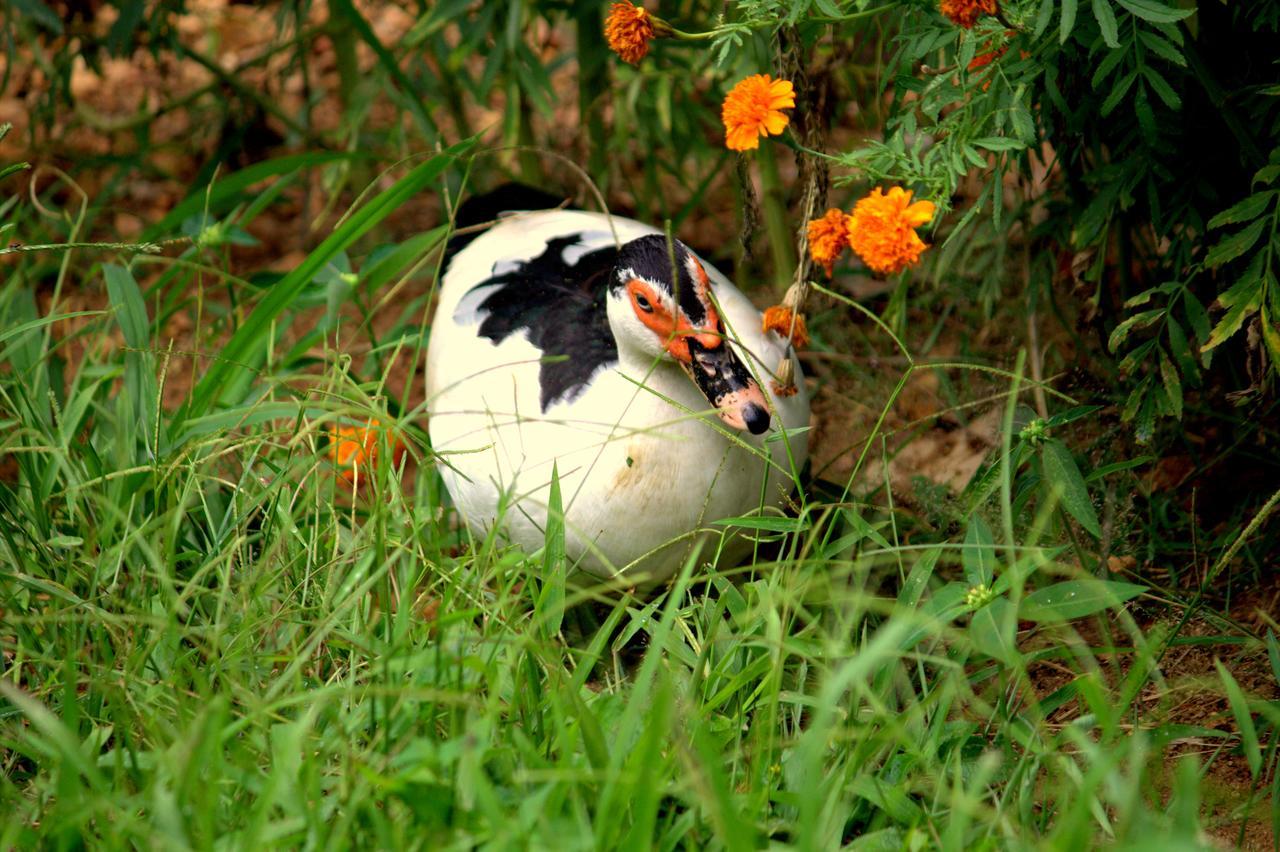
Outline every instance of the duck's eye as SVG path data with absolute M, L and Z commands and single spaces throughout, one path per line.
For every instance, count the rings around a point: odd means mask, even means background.
M 647 313 L 653 313 L 653 307 L 646 297 L 644 295 L 637 293 L 633 293 L 634 299 L 637 308 Z

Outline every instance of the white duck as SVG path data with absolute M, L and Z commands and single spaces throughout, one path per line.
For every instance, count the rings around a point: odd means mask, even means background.
M 681 568 L 699 538 L 720 537 L 726 529 L 711 522 L 782 504 L 808 456 L 805 434 L 787 434 L 809 424 L 809 403 L 792 353 L 797 394 L 775 394 L 773 375 L 788 347 L 778 334 L 761 332 L 761 314 L 728 279 L 682 244 L 637 221 L 581 211 L 543 210 L 510 214 L 458 251 L 447 267 L 431 332 L 427 368 L 429 433 L 447 489 L 468 525 L 480 535 L 497 523 L 511 542 L 531 552 L 544 545 L 553 470 L 559 478 L 567 555 L 573 566 L 602 578 L 624 577 L 629 584 L 661 581 Z M 725 556 L 740 556 L 743 541 L 729 537 Z M 710 559 L 716 541 L 699 558 Z

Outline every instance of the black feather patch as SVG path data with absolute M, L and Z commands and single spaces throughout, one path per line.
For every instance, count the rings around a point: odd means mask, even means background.
M 597 369 L 618 360 L 616 342 L 608 322 L 606 304 L 608 279 L 619 253 L 611 246 L 587 252 L 570 265 L 565 258 L 565 250 L 581 242 L 578 234 L 550 240 L 542 254 L 481 282 L 469 291 L 493 287 L 477 308 L 483 317 L 478 333 L 496 344 L 524 329 L 530 342 L 542 351 L 545 358 L 540 367 L 540 403 L 543 412 L 559 401 L 573 402 Z

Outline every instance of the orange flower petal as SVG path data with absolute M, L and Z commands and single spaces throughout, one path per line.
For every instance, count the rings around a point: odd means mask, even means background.
M 729 149 L 741 151 L 758 149 L 760 136 L 754 127 L 735 127 L 728 130 L 726 136 L 726 145 Z
M 849 244 L 848 217 L 839 209 L 831 208 L 820 218 L 808 222 L 807 231 L 810 256 L 814 263 L 823 267 L 829 279 L 833 273 L 834 262 Z
M 342 479 L 354 486 L 358 480 L 366 480 L 371 476 L 378 462 L 380 446 L 385 437 L 391 449 L 393 466 L 398 467 L 406 451 L 404 443 L 392 429 L 377 421 L 372 421 L 364 426 L 338 426 L 330 430 L 328 456 Z
M 936 208 L 932 201 L 922 200 L 909 205 L 904 211 L 904 216 L 907 222 L 913 227 L 918 227 L 927 223 L 932 220 Z
M 803 315 L 794 313 L 791 309 L 783 305 L 776 305 L 768 308 L 764 311 L 762 318 L 762 331 L 767 332 L 772 331 L 785 338 L 790 337 L 792 345 L 799 349 L 808 346 L 809 338 Z
M 726 134 L 726 146 L 732 150 L 749 150 L 759 147 L 759 137 L 783 133 L 789 122 L 789 117 L 779 110 L 794 108 L 794 88 L 788 80 L 773 80 L 769 74 L 760 74 L 747 77 L 737 83 L 725 98 L 722 108 L 722 118 Z
M 609 47 L 625 61 L 631 64 L 638 64 L 649 52 L 649 43 L 654 37 L 655 31 L 651 15 L 642 7 L 636 6 L 629 2 L 613 3 L 605 23 L 604 33 Z
M 773 81 L 769 86 L 770 109 L 795 108 L 795 94 L 793 85 L 790 81 L 783 79 Z
M 918 262 L 919 256 L 928 247 L 914 229 L 932 219 L 936 208 L 932 202 L 922 200 L 911 204 L 912 193 L 894 186 L 886 193 L 878 187 L 857 203 L 852 214 L 847 219 L 850 246 L 868 267 L 878 274 L 886 276 L 897 273 Z
M 957 25 L 965 29 L 971 29 L 982 15 L 994 15 L 997 10 L 996 0 L 940 0 L 939 8 L 941 13 Z
M 788 117 L 782 113 L 774 111 L 768 114 L 764 121 L 764 128 L 768 135 L 779 135 L 785 130 L 789 122 Z

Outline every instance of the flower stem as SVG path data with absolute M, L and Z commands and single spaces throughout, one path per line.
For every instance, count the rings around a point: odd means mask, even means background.
M 832 24 L 847 23 L 870 18 L 894 8 L 893 3 L 839 16 L 815 16 L 807 17 L 806 21 L 811 23 Z M 666 21 L 660 21 L 668 30 L 660 35 L 665 36 L 670 36 L 679 40 L 696 41 L 710 40 L 716 38 L 717 30 L 692 33 L 680 30 L 670 26 Z M 764 27 L 753 26 L 748 28 L 754 31 Z M 657 24 L 659 19 L 654 19 Z
M 893 4 L 879 6 L 846 15 L 836 16 L 814 16 L 807 19 L 808 21 L 822 23 L 844 23 L 869 18 L 894 8 Z
M 774 280 L 778 286 L 785 287 L 789 284 L 794 264 L 792 233 L 790 229 L 773 146 L 766 144 L 759 149 L 757 160 L 759 164 L 762 190 L 761 205 L 774 266 Z
M 600 93 L 609 92 L 608 63 L 608 51 L 603 41 L 594 35 L 602 31 L 603 23 L 600 6 L 592 4 L 580 4 L 575 21 L 577 27 L 579 60 L 578 108 L 580 125 L 586 140 L 588 173 L 602 180 L 606 167 L 605 156 L 607 141 Z
M 695 33 L 686 32 L 670 27 L 670 34 L 678 40 L 693 41 L 701 41 L 713 39 L 715 35 L 714 31 Z

